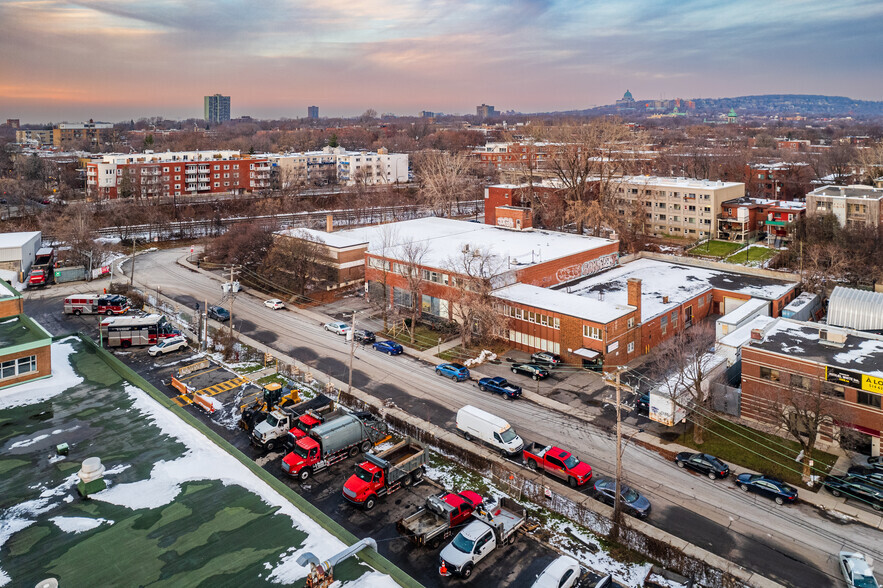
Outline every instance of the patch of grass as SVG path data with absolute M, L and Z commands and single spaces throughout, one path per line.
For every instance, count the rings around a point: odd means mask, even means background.
M 280 374 L 272 374 L 261 378 L 256 381 L 257 384 L 263 386 L 270 383 L 278 383 L 284 386 L 289 385 L 290 381 L 284 376 Z
M 794 460 L 801 450 L 799 444 L 794 441 L 719 419 L 706 419 L 704 441 L 700 447 L 693 443 L 692 432 L 688 432 L 676 439 L 677 443 L 693 449 L 714 455 L 728 463 L 745 467 L 780 479 L 795 486 L 804 486 L 801 477 L 802 465 Z M 823 474 L 828 472 L 837 460 L 836 456 L 816 449 L 813 454 L 815 474 Z
M 265 367 L 261 364 L 252 364 L 254 365 L 237 366 L 235 370 L 238 374 L 243 375 L 253 373 L 259 371 Z
M 450 334 L 443 333 L 428 326 L 423 324 L 417 324 L 415 328 L 414 339 L 414 343 L 411 343 L 410 333 L 397 330 L 395 336 L 390 332 L 381 332 L 377 334 L 379 340 L 382 337 L 392 340 L 404 345 L 423 351 L 430 349 L 438 345 L 439 337 L 444 342 L 452 338 Z
M 688 252 L 689 255 L 696 256 L 716 257 L 721 258 L 731 255 L 743 247 L 743 244 L 722 241 L 712 240 L 695 247 Z
M 730 263 L 753 266 L 762 264 L 778 254 L 778 250 L 760 246 L 747 248 L 725 259 L 726 262 Z

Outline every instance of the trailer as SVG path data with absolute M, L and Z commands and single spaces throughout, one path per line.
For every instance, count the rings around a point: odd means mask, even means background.
M 344 498 L 351 503 L 369 510 L 375 506 L 378 498 L 387 496 L 422 479 L 427 458 L 424 447 L 410 438 L 377 455 L 368 454 L 365 461 L 356 468 L 356 472 L 346 482 L 342 491 Z

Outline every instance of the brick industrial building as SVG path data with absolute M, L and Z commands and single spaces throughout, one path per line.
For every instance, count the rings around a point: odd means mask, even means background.
M 743 417 L 774 425 L 783 399 L 786 405 L 791 394 L 824 394 L 827 411 L 835 417 L 837 427 L 851 429 L 861 434 L 870 445 L 872 455 L 880 455 L 880 438 L 883 431 L 883 410 L 880 403 L 883 398 L 883 336 L 819 324 L 781 318 L 765 328 L 753 331 L 751 342 L 742 348 L 742 378 L 741 413 Z M 836 429 L 823 431 L 828 439 L 837 434 Z
M 87 163 L 87 198 L 93 200 L 115 199 L 123 196 L 148 198 L 217 193 L 239 194 L 270 188 L 270 163 L 264 158 L 241 155 L 239 151 L 192 151 L 188 152 L 176 152 L 103 155 Z

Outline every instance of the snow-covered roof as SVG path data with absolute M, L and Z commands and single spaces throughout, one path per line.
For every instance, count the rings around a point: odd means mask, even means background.
M 23 246 L 36 237 L 40 237 L 41 232 L 37 231 L 31 232 L 22 232 L 0 233 L 0 249 L 7 248 L 23 247 Z
M 694 188 L 712 190 L 741 186 L 745 183 L 737 182 L 733 182 L 713 181 L 705 179 L 699 179 L 680 177 L 635 176 L 624 176 L 621 183 L 626 184 L 637 184 L 644 185 L 677 188 Z
M 293 237 L 301 237 L 305 234 L 331 247 L 338 248 L 343 248 L 361 245 L 366 245 L 368 241 L 363 241 L 352 237 L 342 232 L 330 232 L 332 233 L 305 228 L 297 228 L 279 231 L 277 234 Z
M 746 324 L 731 332 L 718 340 L 716 345 L 736 348 L 740 348 L 750 340 L 751 336 L 751 331 L 755 329 L 762 329 L 777 320 L 769 316 L 759 316 L 754 318 Z
M 499 272 L 515 270 L 605 246 L 616 242 L 607 239 L 541 230 L 516 231 L 489 225 L 437 217 L 428 217 L 399 222 L 340 231 L 336 234 L 356 241 L 369 243 L 368 252 L 394 259 L 403 259 L 403 245 L 411 241 L 428 244 L 428 251 L 421 265 L 443 269 L 448 268 L 452 259 L 467 246 L 472 250 L 491 252 L 498 257 Z M 385 235 L 390 236 L 384 253 Z
M 752 340 L 748 346 L 790 356 L 800 356 L 800 360 L 811 361 L 860 373 L 883 378 L 883 336 L 848 329 L 844 329 L 846 336 L 843 344 L 820 343 L 819 330 L 826 330 L 827 326 L 816 323 L 796 321 L 792 319 L 778 318 L 775 323 L 769 327 L 763 341 Z
M 635 307 L 604 300 L 592 299 L 571 294 L 564 291 L 554 290 L 526 284 L 514 284 L 495 291 L 494 295 L 500 299 L 586 320 L 603 324 L 611 322 L 634 311 Z
M 741 323 L 754 313 L 765 307 L 769 309 L 770 301 L 753 298 L 744 303 L 734 310 L 720 318 L 717 322 L 730 325 L 737 325 Z
M 673 309 L 687 301 L 713 289 L 743 294 L 766 300 L 777 300 L 796 287 L 794 283 L 756 276 L 706 268 L 690 266 L 648 259 L 640 259 L 578 282 L 562 287 L 581 297 L 597 299 L 601 297 L 606 301 L 622 305 L 627 305 L 627 281 L 630 277 L 642 280 L 641 319 L 644 322 Z
M 806 305 L 818 299 L 818 295 L 812 292 L 806 291 L 799 295 L 786 306 L 783 310 L 789 310 L 793 312 L 797 312 L 800 310 Z
M 883 188 L 878 188 L 866 185 L 852 185 L 846 186 L 830 185 L 826 185 L 815 189 L 807 195 L 837 198 L 854 198 L 878 200 L 883 200 Z M 826 176 L 823 180 L 831 179 L 832 181 L 838 178 L 831 176 Z
M 880 293 L 838 286 L 833 291 L 829 298 L 827 321 L 830 325 L 870 331 L 883 330 L 883 293 Z

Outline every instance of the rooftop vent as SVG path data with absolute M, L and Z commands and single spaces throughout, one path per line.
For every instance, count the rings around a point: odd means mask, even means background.
M 662 299 L 664 304 L 668 304 L 669 302 L 669 296 L 663 296 Z
M 841 347 L 845 345 L 847 334 L 845 330 L 829 328 L 819 329 L 819 337 L 820 343 Z

